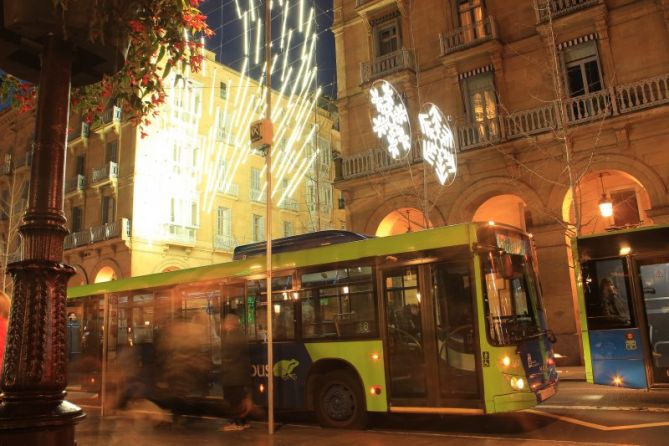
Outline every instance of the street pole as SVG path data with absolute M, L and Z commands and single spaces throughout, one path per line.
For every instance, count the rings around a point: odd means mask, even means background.
M 266 244 L 266 278 L 267 328 L 267 344 L 268 384 L 267 388 L 268 396 L 268 434 L 274 434 L 274 401 L 273 352 L 273 313 L 272 290 L 272 156 L 273 130 L 266 148 L 266 175 L 267 187 L 266 210 L 266 226 L 265 230 Z M 266 105 L 266 118 L 272 127 L 271 118 L 271 94 L 272 90 L 271 79 L 271 43 L 272 37 L 270 0 L 265 0 L 265 37 Z
M 23 240 L 23 260 L 12 264 L 8 268 L 14 279 L 14 287 L 2 379 L 2 403 L 0 407 L 0 445 L 19 444 L 29 446 L 75 446 L 74 425 L 85 416 L 81 409 L 65 400 L 67 355 L 66 346 L 66 289 L 68 280 L 74 272 L 73 268 L 63 264 L 63 241 L 67 232 L 63 207 L 63 186 L 73 50 L 71 45 L 58 36 L 49 35 L 42 56 L 36 123 L 36 133 L 31 170 L 31 182 L 28 208 L 19 231 Z

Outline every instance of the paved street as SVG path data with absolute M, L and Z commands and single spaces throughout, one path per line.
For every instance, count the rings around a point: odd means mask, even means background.
M 388 444 L 420 446 L 434 444 L 464 445 L 475 444 L 489 445 L 612 444 L 664 445 L 669 434 L 669 391 L 641 391 L 589 385 L 584 382 L 564 380 L 557 396 L 534 409 L 517 413 L 483 416 L 464 416 L 386 415 L 373 417 L 367 431 L 347 431 L 322 429 L 316 425 L 310 415 L 279 416 L 276 434 L 271 437 L 267 434 L 267 424 L 258 421 L 253 422 L 251 428 L 242 432 L 218 432 L 218 428 L 226 422 L 222 419 L 181 417 L 174 422 L 168 417 L 161 417 L 146 410 L 135 410 L 125 414 L 101 419 L 94 410 L 87 409 L 89 417 L 77 427 L 77 446 L 117 445 L 184 445 L 195 442 L 199 445 L 245 444 L 254 445 L 312 445 L 315 441 L 321 446 L 350 444 L 384 445 Z

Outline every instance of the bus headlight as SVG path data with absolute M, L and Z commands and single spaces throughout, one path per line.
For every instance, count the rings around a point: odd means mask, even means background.
M 510 380 L 510 384 L 513 389 L 519 391 L 524 390 L 526 386 L 525 380 L 523 378 L 519 377 L 512 377 Z

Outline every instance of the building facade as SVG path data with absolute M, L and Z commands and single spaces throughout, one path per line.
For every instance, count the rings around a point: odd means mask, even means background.
M 566 365 L 580 363 L 581 353 L 570 240 L 576 234 L 592 234 L 612 228 L 669 223 L 669 162 L 665 154 L 669 141 L 669 2 L 662 0 L 537 0 L 522 2 L 506 0 L 335 0 L 334 15 L 342 157 L 336 182 L 346 202 L 348 225 L 352 230 L 383 235 L 467 221 L 499 221 L 523 228 L 534 235 L 549 323 L 559 338 L 557 349 Z M 414 147 L 406 158 L 392 159 L 371 128 L 369 89 L 380 78 L 391 83 L 406 103 L 413 130 Z M 451 120 L 457 147 L 457 177 L 449 187 L 440 186 L 433 172 L 422 162 L 416 115 L 426 103 L 436 104 Z M 599 213 L 598 203 L 611 200 L 614 214 L 606 218 Z
M 110 106 L 95 123 L 88 125 L 76 116 L 71 116 L 65 175 L 65 213 L 70 234 L 65 239 L 64 261 L 77 270 L 69 285 L 84 284 L 198 266 L 231 260 L 235 246 L 265 239 L 266 204 L 265 157 L 263 152 L 250 147 L 249 128 L 251 123 L 263 116 L 264 87 L 248 77 L 216 62 L 212 53 L 206 52 L 202 71 L 196 74 L 184 73 L 167 78 L 167 101 L 142 137 L 138 128 L 123 118 L 120 108 Z M 345 221 L 342 210 L 338 210 L 338 195 L 333 188 L 334 173 L 333 154 L 338 143 L 337 118 L 333 106 L 313 95 L 291 96 L 272 91 L 274 119 L 272 235 L 276 238 L 324 229 L 341 228 Z M 34 117 L 9 110 L 0 115 L 1 138 L 0 195 L 2 202 L 1 234 L 3 238 L 3 264 L 22 258 L 18 230 L 27 201 Z

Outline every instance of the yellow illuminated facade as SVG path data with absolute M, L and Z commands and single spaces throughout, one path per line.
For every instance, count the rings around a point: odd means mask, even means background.
M 249 125 L 264 115 L 265 89 L 253 80 L 215 61 L 212 53 L 206 52 L 202 72 L 172 75 L 167 79 L 168 97 L 159 114 L 145 130 L 146 136 L 121 116 L 120 109 L 112 107 L 105 111 L 99 123 L 88 126 L 75 116 L 71 117 L 65 176 L 65 213 L 70 234 L 65 238 L 65 261 L 77 270 L 70 284 L 90 283 L 229 261 L 235 246 L 265 239 L 266 206 L 265 157 L 262 151 L 252 150 L 249 143 Z M 345 223 L 344 211 L 339 209 L 339 193 L 334 190 L 334 157 L 338 152 L 339 137 L 335 109 L 317 94 L 294 96 L 272 91 L 272 105 L 274 126 L 272 235 L 276 238 L 324 229 L 341 229 Z M 3 209 L 0 229 L 5 250 L 3 263 L 20 258 L 16 223 L 26 206 L 34 117 L 7 111 L 0 115 L 0 127 L 4 130 L 0 139 L 0 193 Z

